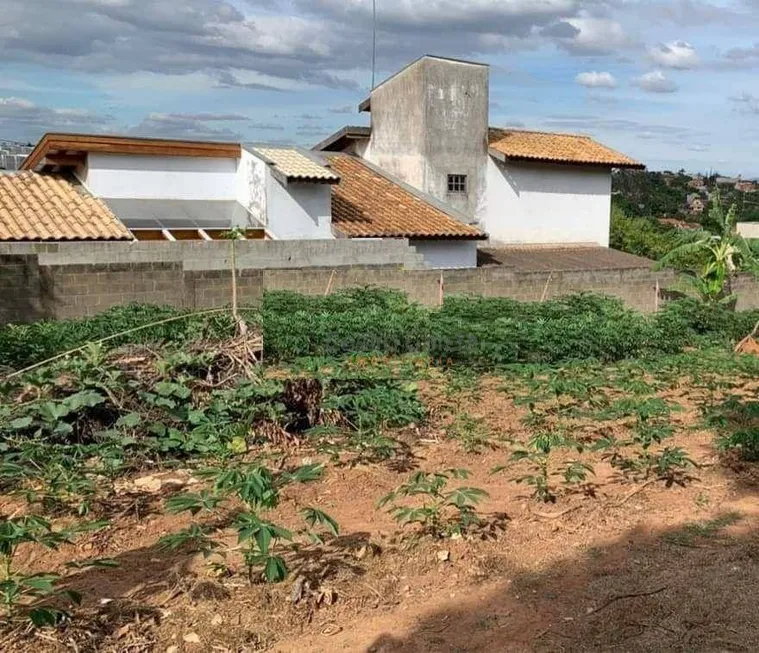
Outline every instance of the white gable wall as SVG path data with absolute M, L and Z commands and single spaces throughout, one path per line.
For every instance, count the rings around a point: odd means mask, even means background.
M 558 244 L 569 243 L 594 243 L 608 248 L 609 242 L 611 199 L 611 170 L 588 167 L 512 162 L 504 163 L 488 156 L 486 200 L 479 216 L 481 228 L 488 233 L 492 243 Z
M 84 182 L 95 195 L 106 198 L 212 200 L 231 200 L 237 198 L 237 158 L 168 157 L 141 155 L 126 155 L 89 153 Z
M 267 228 L 275 239 L 334 239 L 331 228 L 331 186 L 327 184 L 290 182 L 285 186 L 271 174 L 271 170 L 266 170 L 266 204 L 268 216 Z

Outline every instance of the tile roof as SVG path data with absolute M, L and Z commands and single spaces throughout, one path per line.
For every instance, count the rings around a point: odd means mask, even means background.
M 330 183 L 339 183 L 340 177 L 328 168 L 318 163 L 308 156 L 294 148 L 256 147 L 252 149 L 274 165 L 279 171 L 289 179 L 319 181 Z
M 552 271 L 616 270 L 627 269 L 650 269 L 655 265 L 654 261 L 609 248 L 592 245 L 576 245 L 569 244 L 562 246 L 551 245 L 545 246 L 508 246 L 483 248 L 479 250 L 479 262 L 480 266 L 497 265 L 511 267 L 523 272 Z
M 569 163 L 598 165 L 619 168 L 644 168 L 642 164 L 635 160 L 598 143 L 588 136 L 582 135 L 489 128 L 489 148 L 509 159 L 530 160 L 558 163 Z
M 27 171 L 15 174 L 0 175 L 0 241 L 25 241 L 100 240 L 132 240 L 131 234 L 102 201 L 90 195 L 77 183 L 64 176 L 56 175 L 46 175 Z
M 342 154 L 326 155 L 331 167 L 340 174 L 341 182 L 332 188 L 332 224 L 340 232 L 349 237 L 388 237 L 430 239 L 485 239 L 485 234 L 475 227 L 465 224 L 437 206 L 434 200 L 393 180 L 376 168 L 355 157 Z

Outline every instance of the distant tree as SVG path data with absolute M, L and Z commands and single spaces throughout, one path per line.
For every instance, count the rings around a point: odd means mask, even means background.
M 613 177 L 613 191 L 619 204 L 626 214 L 632 217 L 676 217 L 684 214 L 685 201 L 687 194 L 684 189 L 687 183 L 680 183 L 680 178 L 669 176 L 662 172 L 630 171 L 625 170 L 616 172 Z

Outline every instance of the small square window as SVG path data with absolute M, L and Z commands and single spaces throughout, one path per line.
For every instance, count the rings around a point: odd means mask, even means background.
M 447 185 L 449 193 L 467 193 L 467 176 L 459 174 L 448 174 L 448 180 Z

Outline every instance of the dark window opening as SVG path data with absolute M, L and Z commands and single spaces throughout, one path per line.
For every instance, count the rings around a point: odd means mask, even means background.
M 447 185 L 449 193 L 467 193 L 467 176 L 460 174 L 448 174 L 448 180 Z

